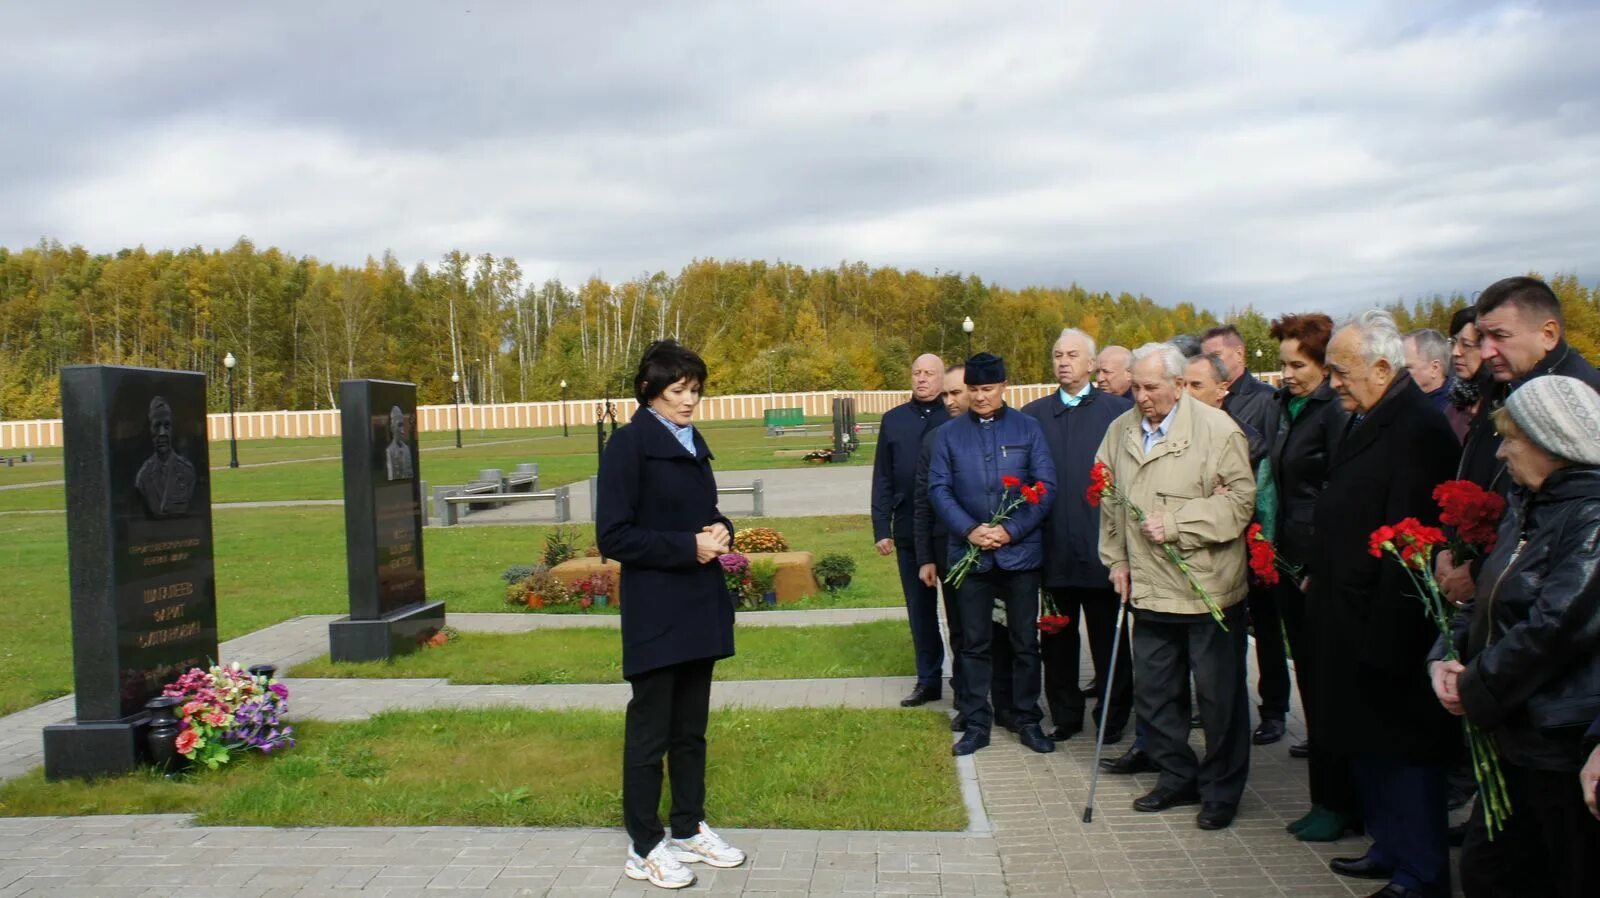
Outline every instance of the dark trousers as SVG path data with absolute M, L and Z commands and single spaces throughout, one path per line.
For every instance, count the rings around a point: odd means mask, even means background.
M 1481 799 L 1472 814 L 1460 861 L 1461 884 L 1467 898 L 1518 898 L 1531 895 L 1550 896 L 1554 898 L 1592 898 L 1600 893 L 1600 824 L 1584 805 L 1576 773 L 1535 770 L 1502 763 L 1502 769 L 1513 811 L 1493 841 L 1488 840 Z
M 1254 586 L 1248 591 L 1246 603 L 1255 639 L 1255 653 L 1258 669 L 1257 691 L 1260 699 L 1259 714 L 1262 719 L 1284 720 L 1288 712 L 1290 700 L 1290 684 L 1282 621 L 1276 587 Z
M 1308 760 L 1309 797 L 1313 803 L 1351 818 L 1359 818 L 1361 814 L 1360 800 L 1352 777 L 1350 758 L 1329 751 L 1329 739 L 1317 739 L 1322 713 L 1317 701 L 1315 653 L 1307 627 L 1306 599 L 1297 586 L 1286 578 L 1281 579 L 1276 591 L 1277 604 L 1295 666 L 1295 677 L 1302 700 L 1302 713 L 1306 721 L 1311 750 Z M 1262 635 L 1257 631 L 1258 643 Z
M 694 836 L 704 816 L 706 752 L 705 737 L 714 660 L 696 660 L 649 671 L 628 679 L 634 692 L 626 710 L 622 804 L 625 827 L 636 852 L 643 858 L 665 835 L 658 813 L 662 786 L 662 759 L 665 754 L 671 769 L 671 828 L 676 839 Z
M 1193 621 L 1139 615 L 1134 631 L 1135 699 L 1139 716 L 1146 725 L 1146 749 L 1161 772 L 1158 785 L 1175 791 L 1198 787 L 1203 801 L 1238 805 L 1248 777 L 1250 741 L 1249 710 L 1246 682 L 1246 620 L 1243 608 L 1237 604 L 1224 612 L 1229 629 L 1225 631 L 1207 614 L 1191 615 Z M 1191 671 L 1205 736 L 1206 755 L 1198 760 L 1189 743 L 1189 703 L 1185 701 Z
M 990 698 L 993 708 L 1004 710 L 1008 716 L 1013 705 L 1012 676 L 1013 658 L 1008 627 L 994 619 L 991 611 L 990 629 L 991 637 L 990 647 L 991 669 Z
M 1451 894 L 1449 868 L 1445 774 L 1443 766 L 1422 765 L 1394 756 L 1361 753 L 1351 760 L 1368 834 L 1374 839 L 1367 856 L 1392 869 L 1391 882 L 1424 895 L 1445 898 Z
M 919 567 L 913 550 L 907 545 L 903 547 L 897 542 L 896 553 L 901 583 L 906 605 L 914 649 L 918 685 L 937 689 L 940 685 L 943 662 L 943 642 L 938 623 L 938 588 L 926 586 L 918 577 Z
M 1045 700 L 1055 725 L 1071 731 L 1082 729 L 1086 700 L 1078 686 L 1081 648 L 1080 619 L 1087 630 L 1094 674 L 1098 687 L 1093 722 L 1098 725 L 1106 700 L 1107 685 L 1112 689 L 1107 727 L 1111 733 L 1126 728 L 1132 705 L 1132 660 L 1126 628 L 1122 634 L 1115 677 L 1107 675 L 1119 606 L 1117 595 L 1113 589 L 1056 588 L 1048 590 L 1057 610 L 1071 619 L 1071 625 L 1060 633 L 1041 636 Z
M 945 583 L 945 578 L 948 574 L 948 564 L 936 560 L 935 564 L 940 584 L 938 588 L 941 595 L 947 628 L 951 666 L 950 684 L 952 696 L 959 695 L 963 683 L 961 650 L 962 652 L 962 639 L 961 618 L 954 588 Z
M 959 589 L 957 598 L 963 629 L 963 690 L 957 697 L 956 708 L 969 726 L 988 731 L 993 725 L 993 712 L 989 700 L 993 670 L 990 648 L 994 628 L 992 620 L 995 599 L 1002 600 L 1006 609 L 1008 639 L 1012 656 L 1011 663 L 1012 721 L 1019 727 L 1038 724 L 1042 717 L 1039 702 L 1041 683 L 1041 663 L 1037 627 L 1040 574 L 1037 570 L 1009 571 L 993 568 L 985 572 L 968 574 Z

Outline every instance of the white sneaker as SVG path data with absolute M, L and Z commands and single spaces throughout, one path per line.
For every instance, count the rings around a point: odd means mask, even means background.
M 738 867 L 746 861 L 745 853 L 729 844 L 713 831 L 702 820 L 697 834 L 687 839 L 670 839 L 671 848 L 677 860 L 683 863 L 696 863 L 703 862 L 711 866 L 722 868 Z
M 667 889 L 686 888 L 695 882 L 696 876 L 681 863 L 669 845 L 670 839 L 663 839 L 642 859 L 630 845 L 624 871 L 627 877 L 634 880 L 648 880 L 652 885 Z

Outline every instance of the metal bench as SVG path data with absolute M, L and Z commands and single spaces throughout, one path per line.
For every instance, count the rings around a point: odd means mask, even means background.
M 496 505 L 524 502 L 552 501 L 554 505 L 554 519 L 556 523 L 564 523 L 570 520 L 570 486 L 565 485 L 545 492 L 509 493 L 475 493 L 459 488 L 442 496 L 436 495 L 435 499 L 440 515 L 440 526 L 454 526 L 465 516 L 462 506 L 470 510 L 472 506 L 484 503 L 486 499 Z
M 795 425 L 772 426 L 767 428 L 768 436 L 773 437 L 793 436 L 804 435 L 819 432 L 824 429 L 822 425 L 814 424 L 799 424 Z
M 740 495 L 747 494 L 752 496 L 752 516 L 764 516 L 764 485 L 762 479 L 755 479 L 749 486 L 723 487 L 718 487 L 717 491 L 718 495 Z M 592 474 L 589 478 L 589 486 L 591 521 L 598 520 L 598 477 Z

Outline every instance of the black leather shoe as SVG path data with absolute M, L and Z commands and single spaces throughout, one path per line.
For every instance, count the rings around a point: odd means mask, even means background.
M 1206 830 L 1218 830 L 1228 827 L 1233 821 L 1237 813 L 1237 805 L 1220 802 L 1205 802 L 1196 818 L 1196 824 L 1199 829 Z
M 967 729 L 959 740 L 953 745 L 952 754 L 956 756 L 970 755 L 980 749 L 987 747 L 990 743 L 990 735 L 988 731 L 973 727 Z
M 1191 715 L 1189 723 L 1189 727 L 1191 730 L 1196 729 L 1200 729 L 1203 727 L 1203 723 L 1202 719 L 1198 713 Z
M 1092 680 L 1089 684 L 1083 687 L 1080 691 L 1083 696 L 1088 697 L 1092 697 L 1099 692 L 1099 687 L 1098 680 Z
M 1134 800 L 1132 804 L 1135 810 L 1146 812 L 1159 812 L 1178 806 L 1200 804 L 1199 792 L 1193 788 L 1181 790 L 1173 790 L 1162 787 L 1157 787 L 1146 795 Z
M 1035 723 L 1022 727 L 1018 734 L 1019 740 L 1022 745 L 1038 753 L 1050 753 L 1056 750 L 1055 742 L 1043 733 L 1041 727 Z
M 951 732 L 962 733 L 966 731 L 966 721 L 963 716 L 957 715 L 951 719 Z
M 1065 741 L 1082 732 L 1082 726 L 1074 727 L 1058 726 L 1051 730 L 1048 735 L 1051 740 L 1057 742 Z
M 1280 719 L 1263 719 L 1253 733 L 1252 742 L 1257 745 L 1266 745 L 1273 744 L 1281 740 L 1286 734 L 1285 722 Z
M 1380 880 L 1388 880 L 1393 874 L 1393 870 L 1364 855 L 1358 858 L 1334 858 L 1329 863 L 1330 870 L 1339 875 L 1354 878 Z
M 1105 732 L 1103 740 L 1103 744 L 1109 745 L 1113 745 L 1121 741 L 1124 737 L 1124 731 L 1121 729 L 1110 729 Z
M 1136 747 L 1130 749 L 1119 757 L 1114 759 L 1106 758 L 1100 761 L 1101 768 L 1109 773 L 1123 775 L 1128 775 L 1146 772 L 1154 772 L 1157 768 L 1146 751 Z
M 941 698 L 941 689 L 937 684 L 931 685 L 918 684 L 899 704 L 903 707 L 915 707 Z
M 1369 898 L 1421 898 L 1423 893 L 1391 883 L 1368 897 Z
M 1302 742 L 1293 744 L 1289 747 L 1288 751 L 1289 757 L 1302 759 L 1308 758 L 1311 752 L 1311 745 L 1308 739 Z

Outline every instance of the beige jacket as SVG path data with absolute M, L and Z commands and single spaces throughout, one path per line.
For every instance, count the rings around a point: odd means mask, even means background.
M 1161 522 L 1168 542 L 1177 548 L 1219 607 L 1226 608 L 1245 599 L 1247 558 L 1243 536 L 1255 507 L 1255 481 L 1249 462 L 1246 437 L 1226 412 L 1206 406 L 1185 393 L 1178 400 L 1168 434 L 1145 455 L 1142 416 L 1137 406 L 1117 418 L 1108 429 L 1095 456 L 1110 466 L 1115 483 L 1127 499 Z M 1186 614 L 1207 614 L 1206 606 L 1163 550 L 1145 536 L 1125 506 L 1106 503 L 1101 506 L 1100 558 L 1110 568 L 1124 564 L 1130 566 L 1133 607 L 1150 611 Z M 1227 486 L 1226 495 L 1213 494 L 1219 484 Z

